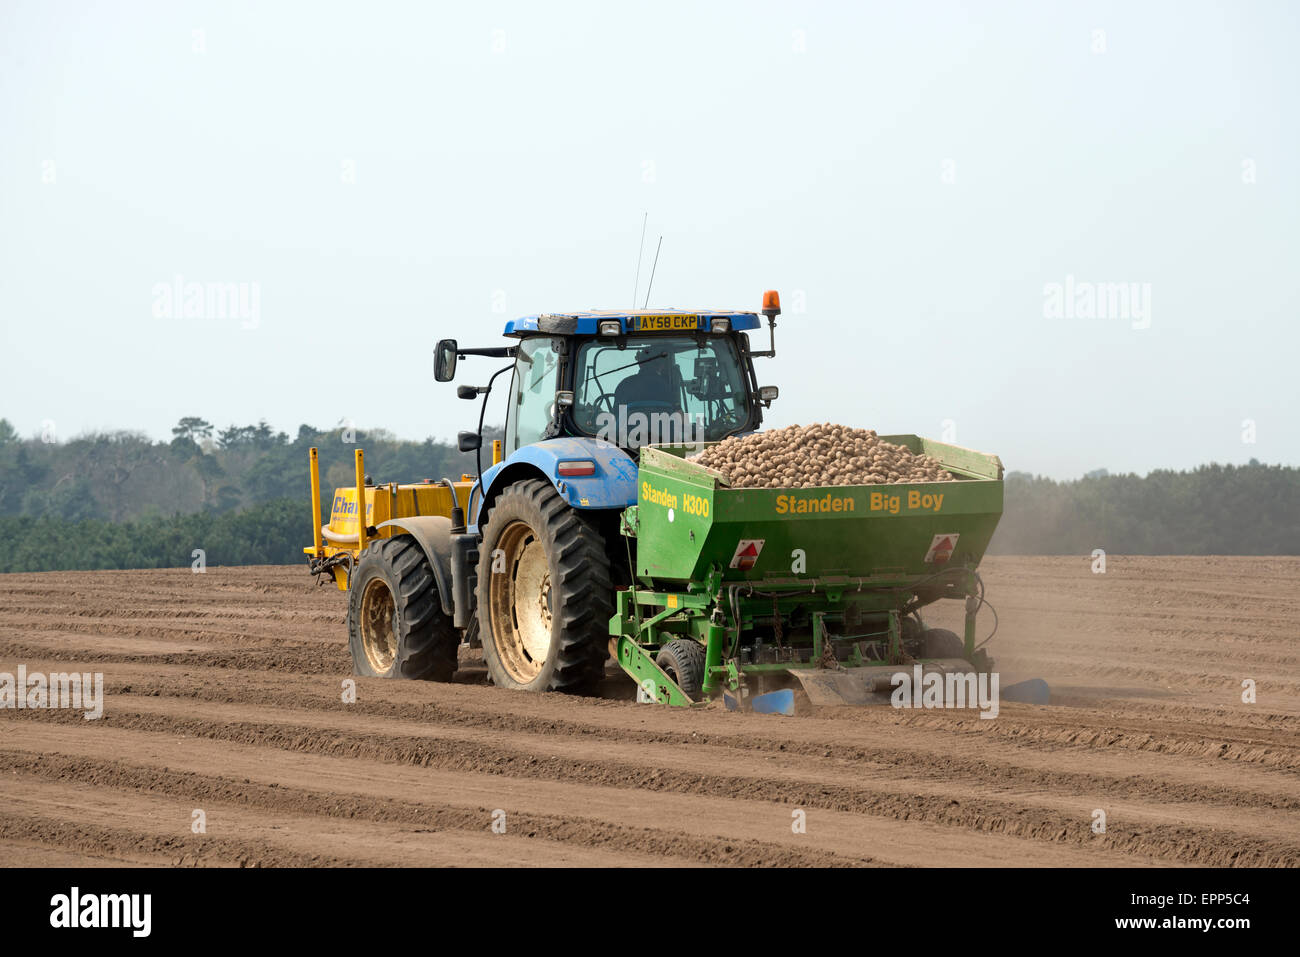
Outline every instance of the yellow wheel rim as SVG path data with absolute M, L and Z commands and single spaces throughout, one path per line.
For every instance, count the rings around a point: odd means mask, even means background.
M 550 650 L 553 613 L 549 565 L 544 546 L 530 526 L 521 521 L 513 521 L 504 529 L 497 543 L 499 554 L 494 556 L 488 590 L 493 642 L 502 666 L 509 676 L 519 684 L 527 684 L 537 678 L 545 664 Z
M 377 673 L 385 673 L 391 669 L 396 658 L 398 641 L 395 603 L 391 591 L 383 578 L 377 577 L 366 584 L 361 597 L 360 628 L 363 648 L 370 667 Z

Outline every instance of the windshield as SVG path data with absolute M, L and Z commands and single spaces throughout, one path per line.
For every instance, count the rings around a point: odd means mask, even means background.
M 622 349 L 613 341 L 592 340 L 581 344 L 576 357 L 573 418 L 580 430 L 628 449 L 648 444 L 715 441 L 744 428 L 750 420 L 749 396 L 743 367 L 732 339 L 723 337 L 628 336 Z

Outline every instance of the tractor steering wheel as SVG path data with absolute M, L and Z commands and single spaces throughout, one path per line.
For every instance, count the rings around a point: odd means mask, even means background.
M 596 432 L 599 426 L 598 420 L 601 414 L 605 412 L 616 418 L 615 401 L 612 393 L 603 392 L 591 402 L 583 407 L 582 420 L 577 424 L 587 432 Z

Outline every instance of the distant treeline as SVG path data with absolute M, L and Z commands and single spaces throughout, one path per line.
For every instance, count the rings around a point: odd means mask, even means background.
M 185 417 L 172 430 L 172 440 L 155 442 L 137 432 L 98 433 L 61 442 L 20 438 L 6 419 L 0 419 L 0 516 L 27 516 L 71 520 L 100 519 L 119 522 L 151 517 L 230 512 L 289 498 L 305 503 L 309 495 L 309 448 L 319 447 L 322 493 L 327 497 L 334 488 L 354 484 L 354 449 L 365 448 L 366 471 L 378 482 L 452 478 L 476 471 L 475 457 L 447 443 L 400 441 L 385 431 L 342 428 L 323 430 L 301 424 L 294 439 L 265 423 L 219 429 L 199 417 Z M 500 435 L 499 430 L 487 430 L 485 442 Z
M 367 470 L 376 481 L 410 481 L 475 472 L 474 460 L 447 443 L 398 441 L 388 433 L 300 428 L 294 440 L 262 423 L 218 431 L 199 418 L 179 422 L 172 441 L 154 443 L 133 432 L 90 436 L 59 444 L 19 438 L 5 420 L 0 420 L 0 572 L 113 568 L 185 567 L 192 564 L 199 548 L 207 565 L 302 563 L 302 547 L 311 542 L 307 449 L 320 447 L 324 511 L 334 488 L 353 483 L 353 449 L 365 447 Z M 1187 472 L 1157 471 L 1144 477 L 1096 472 L 1078 480 L 1061 482 L 1017 472 L 1006 476 L 1004 516 L 989 551 L 1004 554 L 1088 554 L 1097 547 L 1113 554 L 1300 554 L 1300 469 L 1252 462 L 1244 466 L 1207 465 Z
M 128 569 L 220 565 L 305 563 L 303 546 L 312 544 L 309 499 L 283 499 L 238 512 L 205 512 L 116 523 L 99 519 L 73 520 L 49 517 L 0 516 L 0 572 L 23 572 L 90 569 Z
M 1254 460 L 1243 466 L 1205 465 L 1190 471 L 1156 470 L 1146 476 L 1093 473 L 1079 480 L 1060 482 L 1019 473 L 1006 476 L 1004 515 L 993 540 L 991 552 L 1005 554 L 1088 554 L 1097 547 L 1116 554 L 1300 555 L 1300 468 L 1264 465 Z

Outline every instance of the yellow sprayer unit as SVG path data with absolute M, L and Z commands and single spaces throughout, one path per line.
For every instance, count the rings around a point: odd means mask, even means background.
M 318 449 L 313 447 L 310 451 L 310 475 L 314 541 L 312 546 L 304 548 L 314 574 L 329 573 L 340 590 L 347 591 L 351 572 L 361 553 L 372 540 L 411 531 L 402 527 L 403 520 L 419 517 L 441 517 L 451 522 L 454 509 L 467 511 L 474 478 L 463 474 L 459 481 L 427 479 L 417 484 L 386 483 L 374 485 L 366 474 L 363 449 L 355 450 L 355 485 L 335 489 L 328 523 L 320 526 L 321 498 Z M 500 462 L 501 446 L 499 440 L 493 443 L 493 464 Z M 365 522 L 357 521 L 361 511 L 357 503 L 363 503 Z

